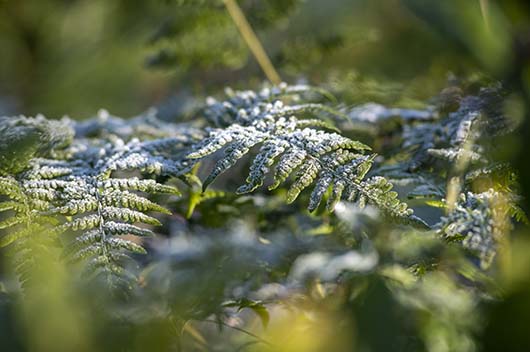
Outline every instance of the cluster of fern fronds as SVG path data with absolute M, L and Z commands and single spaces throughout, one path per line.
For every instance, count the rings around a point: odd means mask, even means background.
M 40 118 L 13 117 L 5 120 L 18 127 L 5 129 L 21 141 L 21 148 L 30 152 L 30 157 L 17 163 L 17 169 L 11 168 L 11 156 L 7 154 L 2 178 L 2 193 L 6 199 L 2 204 L 2 210 L 11 212 L 0 226 L 8 231 L 2 236 L 2 246 L 14 247 L 24 254 L 27 242 L 38 236 L 49 236 L 58 243 L 62 243 L 64 260 L 72 261 L 87 260 L 86 268 L 89 272 L 113 276 L 108 282 L 116 283 L 135 276 L 127 270 L 128 252 L 145 253 L 143 247 L 123 237 L 127 235 L 142 236 L 153 235 L 150 229 L 135 224 L 160 225 L 159 220 L 145 213 L 152 212 L 171 213 L 167 209 L 149 200 L 147 196 L 158 193 L 180 194 L 175 187 L 162 184 L 152 177 L 180 176 L 187 168 L 179 162 L 179 150 L 193 141 L 195 137 L 186 131 L 170 137 L 143 141 L 133 138 L 123 141 L 122 136 L 105 131 L 106 135 L 88 138 L 78 131 L 74 140 L 65 141 L 65 135 L 71 138 L 74 133 L 71 121 L 50 121 Z M 98 121 L 109 120 L 107 112 L 101 112 Z M 41 130 L 50 131 L 51 137 L 42 134 L 33 136 Z M 26 268 L 23 264 L 18 271 L 22 277 Z M 53 135 L 57 129 L 61 133 L 57 137 Z M 41 227 L 50 224 L 47 232 Z
M 35 119 L 23 117 L 4 118 L 4 137 L 6 142 L 1 180 L 6 201 L 2 203 L 2 210 L 11 212 L 1 224 L 5 231 L 1 239 L 3 246 L 22 247 L 42 230 L 39 226 L 50 223 L 52 237 L 64 247 L 64 258 L 70 261 L 84 260 L 86 270 L 98 277 L 103 275 L 110 282 L 130 285 L 136 278 L 128 253 L 146 253 L 139 240 L 130 240 L 130 235 L 140 237 L 152 235 L 151 226 L 162 225 L 157 218 L 150 216 L 151 212 L 171 214 L 169 210 L 148 198 L 158 193 L 179 195 L 177 188 L 166 182 L 177 178 L 192 188 L 201 183 L 194 173 L 200 161 L 220 150 L 224 152 L 202 184 L 203 191 L 221 174 L 230 169 L 254 147 L 260 146 L 252 160 L 246 183 L 237 189 L 238 194 L 253 192 L 263 184 L 270 170 L 274 168 L 271 191 L 292 178 L 287 193 L 287 203 L 293 203 L 304 189 L 313 185 L 308 207 L 310 211 L 317 209 L 323 199 L 327 198 L 327 208 L 330 212 L 341 199 L 357 203 L 362 207 L 372 203 L 385 214 L 397 220 L 424 225 L 398 197 L 387 180 L 380 176 L 367 176 L 375 157 L 367 145 L 341 135 L 332 124 L 332 116 L 342 118 L 340 113 L 322 104 L 296 102 L 301 96 L 322 93 L 307 86 L 280 86 L 260 91 L 229 92 L 227 101 L 209 100 L 204 113 L 209 124 L 202 128 L 166 123 L 149 114 L 127 121 L 116 118 L 103 111 L 92 121 L 77 123 L 69 120 L 49 121 L 41 117 Z
M 510 234 L 512 227 L 511 217 L 520 222 L 527 222 L 526 217 L 519 207 L 517 177 L 513 169 L 505 162 L 496 161 L 493 156 L 498 153 L 501 137 L 510 135 L 517 127 L 517 122 L 503 111 L 503 104 L 508 93 L 499 83 L 468 91 L 456 85 L 445 89 L 432 101 L 432 105 L 423 110 L 405 109 L 393 109 L 375 104 L 368 104 L 354 108 L 348 112 L 353 122 L 353 130 L 361 123 L 361 131 L 366 131 L 364 123 L 375 127 L 370 132 L 375 134 L 395 133 L 397 129 L 401 137 L 385 146 L 391 153 L 377 170 L 394 183 L 408 189 L 408 197 L 414 203 L 443 209 L 445 214 L 432 226 L 440 236 L 452 242 L 459 242 L 480 260 L 482 267 L 489 267 L 502 239 Z
M 51 260 L 60 263 L 91 292 L 127 293 L 129 305 L 113 306 L 104 319 L 125 319 L 132 329 L 143 329 L 145 321 L 161 321 L 182 332 L 189 321 L 213 318 L 221 326 L 226 318 L 244 308 L 252 309 L 266 326 L 270 319 L 266 303 L 285 301 L 301 293 L 326 297 L 365 290 L 356 277 L 375 285 L 382 280 L 393 288 L 385 294 L 399 302 L 397 312 L 422 318 L 417 303 L 430 305 L 432 311 L 443 310 L 443 302 L 430 302 L 431 292 L 442 289 L 462 298 L 462 302 L 441 319 L 434 314 L 428 318 L 448 335 L 469 339 L 472 323 L 462 316 L 475 309 L 467 285 L 485 287 L 490 284 L 486 274 L 506 242 L 516 220 L 526 221 L 518 204 L 516 175 L 508 165 L 490 160 L 494 144 L 488 142 L 501 129 L 507 133 L 514 127 L 498 107 L 504 93 L 500 86 L 487 87 L 473 93 L 457 92 L 455 104 L 439 102 L 425 110 L 396 109 L 372 104 L 347 109 L 330 106 L 327 92 L 304 85 L 281 85 L 256 92 L 227 90 L 225 99 L 208 98 L 204 107 L 187 115 L 195 118 L 179 124 L 159 119 L 155 110 L 126 121 L 101 110 L 96 117 L 82 122 L 22 117 L 0 118 L 0 244 L 23 288 L 31 287 L 42 263 Z M 419 325 L 414 328 L 428 344 L 433 335 Z M 444 272 L 436 270 L 441 261 L 453 258 Z M 372 148 L 366 144 L 375 138 L 389 141 Z M 137 307 L 151 307 L 139 317 Z M 462 275 L 470 282 L 452 281 Z M 454 249 L 461 255 L 445 256 Z M 357 306 L 356 299 L 343 304 Z

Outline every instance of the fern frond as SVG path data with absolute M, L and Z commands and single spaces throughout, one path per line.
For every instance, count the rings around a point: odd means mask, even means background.
M 92 229 L 100 226 L 102 222 L 101 216 L 97 214 L 92 214 L 80 217 L 79 217 L 71 221 L 69 221 L 62 225 L 62 228 L 65 230 L 70 229 L 74 231 Z
M 432 122 L 405 125 L 403 129 L 403 140 L 402 147 L 412 154 L 412 159 L 408 161 L 408 170 L 416 170 L 423 166 L 432 162 L 432 157 L 441 158 L 450 162 L 464 156 L 474 162 L 486 162 L 483 148 L 477 141 L 508 133 L 513 130 L 510 120 L 504 116 L 501 97 L 504 93 L 501 87 L 495 87 L 482 88 L 478 94 L 464 97 L 459 104 L 458 109 Z M 464 149 L 466 143 L 470 144 Z
M 443 217 L 439 223 L 434 226 L 438 234 L 447 240 L 461 242 L 464 248 L 476 255 L 480 260 L 481 267 L 486 268 L 490 266 L 496 254 L 499 242 L 511 225 L 509 221 L 509 216 L 513 207 L 510 200 L 505 195 L 490 189 L 489 191 L 477 194 L 469 192 L 465 194 L 461 194 L 458 202 L 455 207 L 447 216 Z
M 210 102 L 210 108 L 207 113 L 211 120 L 222 126 L 230 122 L 228 127 L 211 129 L 208 136 L 204 141 L 193 147 L 187 158 L 198 161 L 224 148 L 224 157 L 218 160 L 203 184 L 203 190 L 221 174 L 231 168 L 239 160 L 249 153 L 254 146 L 261 145 L 257 155 L 253 158 L 246 184 L 238 188 L 237 193 L 249 193 L 262 186 L 272 167 L 276 164 L 273 183 L 268 189 L 275 189 L 295 173 L 294 181 L 287 192 L 287 203 L 293 202 L 305 188 L 315 184 L 308 208 L 311 212 L 316 209 L 329 188 L 331 188 L 331 196 L 328 201 L 328 209 L 333 210 L 335 204 L 341 199 L 357 199 L 362 203 L 370 202 L 379 206 L 386 213 L 396 218 L 411 218 L 412 212 L 405 203 L 398 201 L 396 193 L 390 191 L 391 186 L 381 178 L 372 178 L 365 180 L 366 174 L 370 170 L 374 156 L 363 154 L 369 147 L 362 143 L 345 137 L 337 133 L 318 129 L 324 125 L 315 120 L 300 120 L 294 115 L 301 112 L 305 114 L 324 111 L 313 104 L 291 107 L 278 100 L 267 101 L 262 95 L 249 92 L 235 92 L 226 103 Z
M 99 255 L 99 257 L 103 257 L 106 250 L 119 250 L 123 249 L 134 253 L 145 254 L 146 252 L 144 248 L 131 241 L 115 237 L 109 239 L 103 244 L 105 234 L 98 229 L 96 230 L 92 230 L 76 238 L 66 249 L 65 254 L 71 261 L 76 261 L 89 258 L 95 255 Z
M 0 248 L 6 247 L 6 252 L 12 259 L 14 271 L 23 287 L 29 282 L 33 266 L 36 262 L 34 257 L 45 252 L 49 252 L 54 247 L 53 243 L 38 249 L 39 254 L 35 252 L 37 244 L 54 241 L 59 233 L 59 229 L 55 228 L 57 221 L 54 217 L 47 216 L 45 212 L 49 207 L 48 202 L 33 198 L 31 194 L 26 187 L 26 183 L 12 176 L 0 177 L 0 192 L 5 200 L 0 201 L 0 212 L 7 217 L 0 222 Z
M 85 160 L 73 154 L 72 161 L 75 165 L 70 174 L 51 179 L 32 180 L 27 182 L 30 188 L 39 189 L 43 187 L 58 191 L 58 194 L 49 196 L 54 206 L 50 209 L 51 213 L 71 216 L 59 227 L 64 231 L 72 231 L 76 234 L 72 244 L 68 246 L 69 257 L 73 260 L 87 260 L 91 262 L 96 256 L 98 265 L 89 265 L 90 269 L 98 267 L 101 273 L 113 273 L 113 278 L 120 273 L 124 276 L 118 280 L 134 277 L 133 273 L 126 273 L 125 267 L 117 271 L 121 264 L 115 259 L 127 254 L 123 252 L 145 253 L 142 247 L 133 242 L 119 237 L 123 235 L 148 236 L 153 233 L 149 230 L 133 225 L 139 222 L 148 225 L 159 226 L 161 221 L 145 213 L 153 211 L 169 214 L 169 211 L 138 192 L 147 194 L 160 193 L 180 194 L 175 187 L 164 185 L 152 179 L 142 179 L 137 177 L 121 178 L 114 176 L 113 171 L 135 170 L 159 175 L 178 174 L 177 168 L 181 165 L 169 159 L 169 154 L 173 149 L 176 138 L 143 142 L 135 140 L 125 144 L 120 138 L 114 138 L 101 148 L 97 143 L 94 147 L 89 141 L 81 152 Z M 99 148 L 99 153 L 91 152 L 90 148 Z M 102 267 L 103 263 L 107 263 L 109 267 Z M 79 165 L 79 160 L 83 160 L 83 164 Z
M 147 215 L 139 211 L 133 210 L 128 208 L 124 208 L 109 206 L 104 206 L 102 210 L 101 216 L 106 220 L 120 220 L 128 222 L 141 223 L 149 224 L 151 225 L 160 226 L 161 224 L 157 219 Z
M 176 188 L 168 185 L 161 184 L 153 180 L 149 179 L 140 179 L 136 177 L 125 179 L 110 179 L 98 180 L 97 186 L 101 188 L 106 189 L 121 191 L 138 191 L 147 193 L 151 194 L 158 193 L 164 193 L 173 194 L 179 196 L 181 195 L 180 191 Z
M 288 142 L 281 140 L 273 140 L 269 142 L 264 143 L 257 155 L 254 159 L 252 164 L 250 167 L 250 173 L 247 179 L 247 184 L 238 188 L 237 193 L 243 194 L 244 193 L 248 193 L 253 191 L 262 185 L 266 175 L 269 171 L 269 169 L 274 163 L 277 157 L 284 153 L 289 146 Z
M 486 161 L 484 157 L 481 153 L 475 151 L 456 148 L 444 148 L 440 149 L 428 148 L 427 153 L 431 156 L 448 161 L 449 162 L 454 162 L 462 158 L 466 158 L 468 160 L 472 163 L 483 163 Z
M 178 159 L 179 154 L 177 147 L 182 147 L 179 143 L 183 141 L 178 137 L 141 142 L 137 140 L 133 140 L 122 147 L 120 146 L 112 151 L 113 155 L 103 162 L 100 168 L 102 173 L 108 173 L 119 170 L 136 170 L 150 174 L 170 176 L 180 176 L 190 170 L 185 161 Z
M 144 237 L 148 237 L 153 235 L 152 231 L 148 229 L 139 227 L 128 223 L 117 222 L 111 221 L 107 221 L 103 224 L 103 228 L 106 232 L 117 236 L 122 235 L 126 235 L 130 234 L 135 236 Z
M 21 189 L 17 181 L 12 177 L 0 177 L 0 194 L 7 196 L 11 199 L 19 201 L 23 200 L 25 198 Z
M 153 211 L 166 214 L 172 213 L 167 209 L 153 202 L 148 199 L 127 191 L 103 191 L 102 203 L 106 206 L 117 205 L 120 207 L 127 208 L 144 212 Z
M 23 244 L 37 234 L 47 221 L 55 225 L 54 236 L 66 232 L 74 236 L 74 241 L 66 248 L 70 258 L 85 259 L 103 273 L 112 273 L 112 278 L 121 281 L 135 276 L 120 265 L 120 260 L 127 252 L 146 253 L 141 246 L 121 237 L 125 235 L 142 236 L 152 235 L 152 230 L 134 225 L 140 223 L 153 226 L 160 226 L 160 221 L 146 213 L 151 212 L 170 213 L 167 209 L 148 199 L 148 195 L 158 193 L 181 194 L 175 187 L 163 184 L 153 179 L 134 177 L 127 178 L 126 170 L 159 176 L 182 176 L 188 171 L 187 161 L 182 156 L 184 147 L 198 138 L 194 132 L 185 129 L 183 133 L 159 139 L 141 141 L 132 137 L 127 143 L 114 131 L 131 138 L 121 119 L 111 118 L 114 130 L 100 131 L 102 138 L 95 139 L 79 138 L 57 159 L 48 154 L 42 154 L 52 158 L 33 158 L 29 160 L 25 169 L 14 177 L 8 176 L 0 177 L 0 193 L 9 198 L 0 204 L 0 211 L 15 213 L 0 222 L 0 229 L 10 229 L 0 239 L 0 244 L 15 249 L 19 252 L 27 252 Z M 89 122 L 83 124 L 83 129 L 91 129 Z M 106 120 L 103 112 L 100 118 Z

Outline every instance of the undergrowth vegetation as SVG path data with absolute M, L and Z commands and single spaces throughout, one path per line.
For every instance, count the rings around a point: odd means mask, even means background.
M 205 105 L 193 111 L 193 122 L 175 123 L 159 120 L 155 110 L 126 121 L 101 110 L 96 118 L 80 122 L 23 117 L 3 118 L 2 139 L 5 143 L 2 161 L 2 246 L 10 256 L 9 265 L 17 281 L 5 281 L 6 289 L 27 296 L 37 295 L 43 279 L 40 267 L 48 262 L 64 267 L 65 291 L 82 298 L 85 310 L 93 305 L 106 307 L 95 316 L 76 317 L 85 325 L 84 319 L 96 319 L 93 334 L 111 334 L 112 340 L 134 350 L 146 348 L 144 341 L 122 340 L 120 329 L 137 332 L 155 323 L 167 339 L 155 341 L 162 350 L 211 344 L 201 331 L 209 321 L 223 330 L 232 327 L 229 319 L 241 319 L 244 327 L 253 320 L 240 312 L 244 307 L 254 311 L 265 329 L 285 305 L 296 318 L 293 329 L 313 329 L 329 319 L 345 320 L 335 333 L 324 331 L 313 341 L 303 334 L 291 341 L 295 350 L 301 350 L 305 339 L 320 344 L 335 342 L 340 350 L 355 346 L 411 346 L 433 350 L 442 340 L 449 350 L 471 350 L 475 328 L 473 312 L 482 300 L 498 297 L 499 292 L 488 273 L 499 270 L 514 223 L 528 221 L 518 205 L 519 197 L 515 171 L 508 165 L 490 160 L 493 137 L 511 132 L 517 126 L 498 108 L 505 90 L 497 84 L 463 96 L 449 112 L 434 106 L 424 110 L 390 110 L 383 106 L 365 105 L 350 110 L 336 104 L 327 92 L 307 86 L 280 85 L 256 92 L 227 90 L 225 97 L 207 99 Z M 256 343 L 257 350 L 273 349 L 276 326 L 265 330 L 264 337 L 232 335 L 221 343 L 227 351 L 239 344 Z M 354 341 L 347 331 L 359 323 L 359 335 L 371 318 L 381 323 L 391 339 L 383 342 L 361 334 Z M 381 133 L 393 136 L 378 155 L 366 143 Z M 387 304 L 393 317 L 368 318 L 364 309 Z M 110 348 L 105 341 L 94 339 L 95 348 Z M 311 311 L 323 316 L 315 320 L 302 317 Z
M 79 93 L 70 103 L 64 81 L 80 69 L 84 49 L 123 53 L 98 80 L 97 102 L 114 83 L 123 96 L 136 91 L 124 104 L 136 110 L 139 91 L 153 99 L 174 86 L 158 76 L 141 77 L 141 90 L 116 81 L 129 56 L 172 72 L 178 92 L 137 116 L 119 117 L 104 109 L 89 118 L 4 114 L 4 83 L 0 81 L 0 347 L 1 351 L 271 351 L 275 352 L 366 351 L 427 351 L 432 352 L 529 351 L 528 330 L 530 315 L 528 218 L 529 170 L 527 160 L 529 125 L 528 38 L 506 23 L 514 8 L 491 1 L 432 2 L 430 7 L 417 0 L 387 0 L 384 5 L 358 0 L 269 0 L 174 0 L 159 4 L 148 2 L 132 6 L 125 1 L 43 0 L 29 13 L 27 5 L 0 5 L 0 19 L 26 46 L 0 36 L 11 65 L 26 54 L 28 78 L 15 87 L 32 111 L 44 101 L 61 101 L 50 110 L 63 106 L 86 109 L 75 102 L 92 96 Z M 135 56 L 125 42 L 142 32 L 146 51 Z M 57 92 L 40 81 L 39 67 L 56 76 Z M 54 4 L 53 20 L 39 21 L 49 4 Z M 56 57 L 71 51 L 63 66 L 50 68 Z M 77 20 L 85 24 L 86 36 L 72 32 Z M 114 20 L 98 27 L 92 19 L 100 16 Z M 47 36 L 61 27 L 59 45 Z M 98 58 L 86 60 L 87 67 L 101 64 Z M 120 31 L 131 26 L 129 39 Z M 31 81 L 39 82 L 31 92 L 28 87 Z M 82 50 L 71 43 L 88 45 Z

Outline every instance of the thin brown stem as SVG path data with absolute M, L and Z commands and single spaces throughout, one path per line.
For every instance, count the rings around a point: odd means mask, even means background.
M 485 25 L 487 31 L 489 31 L 490 27 L 489 18 L 489 5 L 488 0 L 479 0 L 480 2 L 480 6 L 481 12 Z
M 235 0 L 223 0 L 228 12 L 246 43 L 269 81 L 276 85 L 281 84 L 281 79 L 277 71 L 276 71 L 257 36 L 248 22 L 243 12 Z

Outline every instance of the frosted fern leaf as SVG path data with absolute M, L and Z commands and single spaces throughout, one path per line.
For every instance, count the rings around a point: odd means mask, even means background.
M 407 205 L 399 201 L 395 192 L 390 191 L 391 185 L 382 178 L 365 178 L 372 165 L 374 155 L 363 154 L 371 149 L 364 144 L 350 139 L 325 128 L 315 114 L 328 109 L 316 104 L 299 104 L 293 107 L 277 99 L 278 95 L 247 92 L 231 92 L 229 100 L 224 102 L 209 101 L 208 117 L 220 128 L 211 128 L 206 139 L 193 147 L 187 158 L 198 161 L 220 150 L 224 150 L 224 156 L 218 160 L 203 184 L 204 190 L 218 176 L 229 169 L 250 152 L 251 148 L 259 145 L 260 149 L 252 161 L 246 183 L 237 189 L 237 193 L 249 193 L 263 185 L 267 176 L 273 168 L 273 181 L 269 189 L 277 188 L 293 174 L 294 179 L 287 193 L 287 203 L 294 202 L 303 190 L 315 184 L 308 207 L 311 212 L 318 207 L 328 190 L 332 190 L 326 206 L 332 211 L 340 199 L 358 200 L 361 204 L 372 203 L 380 207 L 384 213 L 396 218 L 416 221 Z
M 511 224 L 509 218 L 509 213 L 512 206 L 511 201 L 507 195 L 491 190 L 477 194 L 470 192 L 461 195 L 454 209 L 437 224 L 435 226 L 439 235 L 450 241 L 460 242 L 462 246 L 478 257 L 482 268 L 488 268 L 491 264 L 496 254 L 498 248 L 498 244 L 501 239 L 511 228 Z
M 53 205 L 49 212 L 71 216 L 71 220 L 66 221 L 60 228 L 66 231 L 73 231 L 76 235 L 75 239 L 67 248 L 67 257 L 71 260 L 85 260 L 92 264 L 86 266 L 100 275 L 110 275 L 115 279 L 123 280 L 134 277 L 134 274 L 124 269 L 121 264 L 128 256 L 127 252 L 144 253 L 143 248 L 131 240 L 120 237 L 124 235 L 147 236 L 152 234 L 150 229 L 137 225 L 142 224 L 156 226 L 160 225 L 159 220 L 145 213 L 150 212 L 170 213 L 168 210 L 146 198 L 144 194 L 157 193 L 179 194 L 178 189 L 159 183 L 152 179 L 128 178 L 116 178 L 115 172 L 139 171 L 145 174 L 178 176 L 181 172 L 185 173 L 185 166 L 171 159 L 169 152 L 174 150 L 178 137 L 158 140 L 141 142 L 135 139 L 125 144 L 121 139 L 115 139 L 106 143 L 102 146 L 88 144 L 80 150 L 85 159 L 81 159 L 74 154 L 73 159 L 76 164 L 69 175 L 62 175 L 54 179 L 36 180 L 28 181 L 29 184 L 45 184 L 50 186 L 54 193 L 48 197 Z M 79 159 L 83 160 L 83 165 L 78 164 Z M 98 151 L 90 151 L 96 147 Z
M 110 274 L 114 280 L 123 282 L 135 276 L 123 267 L 123 261 L 129 257 L 128 252 L 141 253 L 145 252 L 140 245 L 122 236 L 126 235 L 147 236 L 153 234 L 149 227 L 139 225 L 158 226 L 161 222 L 146 213 L 154 212 L 169 213 L 167 209 L 148 199 L 147 194 L 158 193 L 180 194 L 176 188 L 145 177 L 150 174 L 158 177 L 183 176 L 189 169 L 186 159 L 182 158 L 184 148 L 199 139 L 201 134 L 185 128 L 180 134 L 167 123 L 171 136 L 143 141 L 131 137 L 127 142 L 120 137 L 128 138 L 136 132 L 129 132 L 123 120 L 112 118 L 112 128 L 106 129 L 104 123 L 98 124 L 100 138 L 76 138 L 61 154 L 40 153 L 54 159 L 40 158 L 31 159 L 24 170 L 14 177 L 8 176 L 0 178 L 1 191 L 8 199 L 0 204 L 0 211 L 14 212 L 13 216 L 7 218 L 0 226 L 10 231 L 0 237 L 0 244 L 14 249 L 23 247 L 22 243 L 34 233 L 44 232 L 27 230 L 48 222 L 54 223 L 54 235 L 64 232 L 71 233 L 75 238 L 67 247 L 65 256 L 71 260 L 78 259 L 86 260 L 93 275 Z M 92 121 L 82 123 L 83 128 L 75 130 L 90 134 Z M 130 126 L 145 126 L 145 119 L 141 118 Z M 102 115 L 98 118 L 100 122 L 109 118 Z M 142 178 L 135 176 L 141 174 Z
M 412 158 L 408 163 L 408 170 L 417 170 L 422 166 L 438 158 L 451 162 L 463 156 L 470 159 L 473 163 L 486 163 L 484 148 L 478 143 L 480 139 L 490 139 L 495 136 L 508 133 L 516 127 L 504 114 L 503 105 L 504 92 L 502 87 L 494 86 L 481 89 L 477 95 L 469 95 L 462 99 L 457 110 L 441 117 L 436 121 L 413 125 L 409 124 L 403 127 L 403 148 L 412 153 Z

